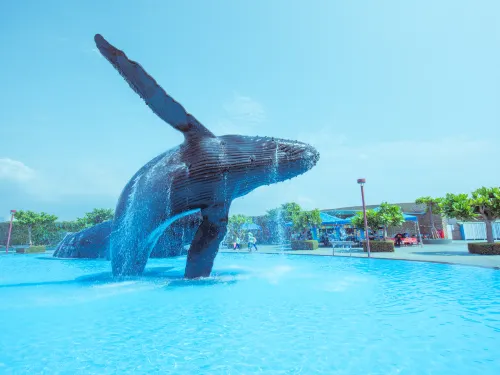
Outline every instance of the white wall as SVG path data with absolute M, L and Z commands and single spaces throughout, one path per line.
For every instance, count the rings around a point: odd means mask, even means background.
M 464 222 L 466 223 L 461 223 L 463 232 L 462 232 L 465 236 L 464 240 L 486 240 L 486 227 L 485 223 L 481 222 Z M 498 222 L 493 223 L 493 234 L 495 239 L 500 239 L 500 222 L 496 221 Z

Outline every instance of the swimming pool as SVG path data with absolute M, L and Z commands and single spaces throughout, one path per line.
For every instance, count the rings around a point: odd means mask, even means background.
M 56 260 L 47 255 L 0 255 L 0 374 L 123 374 L 127 373 L 162 374 L 452 374 L 497 374 L 500 367 L 500 271 L 451 265 L 367 259 L 249 254 L 219 254 L 214 269 L 215 276 L 206 280 L 182 281 L 185 258 L 149 260 L 144 277 L 118 282 L 111 277 L 109 262 L 97 260 Z

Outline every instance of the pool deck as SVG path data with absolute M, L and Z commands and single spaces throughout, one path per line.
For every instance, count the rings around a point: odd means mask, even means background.
M 500 269 L 500 255 L 493 256 L 470 254 L 467 249 L 467 243 L 463 241 L 459 241 L 446 245 L 434 245 L 412 246 L 396 248 L 394 253 L 372 253 L 371 258 L 429 262 L 455 264 L 491 268 Z M 286 248 L 282 253 L 294 255 L 305 255 L 332 256 L 332 247 L 313 250 L 306 250 L 294 251 Z M 349 257 L 366 258 L 368 255 L 358 248 L 348 249 L 336 248 L 334 256 Z M 257 253 L 273 254 L 278 254 L 282 252 L 278 246 L 268 245 L 260 245 L 258 249 Z M 245 248 L 241 250 L 221 249 L 220 252 L 229 253 L 248 253 L 248 250 Z

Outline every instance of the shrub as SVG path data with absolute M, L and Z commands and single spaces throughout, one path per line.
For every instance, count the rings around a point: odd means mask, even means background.
M 469 253 L 473 254 L 488 255 L 500 255 L 500 243 L 469 243 L 468 245 L 468 249 Z
M 20 248 L 16 249 L 16 253 L 26 253 L 24 254 L 31 253 L 44 253 L 46 250 L 46 246 L 29 246 L 31 247 Z
M 293 241 L 291 242 L 291 246 L 292 250 L 313 250 L 317 249 L 319 245 L 317 240 L 304 240 L 302 241 Z
M 373 252 L 394 252 L 395 250 L 393 241 L 370 241 L 370 251 Z M 366 253 L 367 252 L 366 241 L 363 241 L 363 249 Z

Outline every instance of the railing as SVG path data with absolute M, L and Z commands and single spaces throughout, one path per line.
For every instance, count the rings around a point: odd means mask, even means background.
M 332 247 L 332 256 L 336 255 L 335 254 L 335 248 L 348 248 L 350 256 L 352 255 L 352 252 L 351 252 L 353 245 L 357 244 L 356 243 L 352 241 L 334 241 L 330 240 L 330 243 Z

